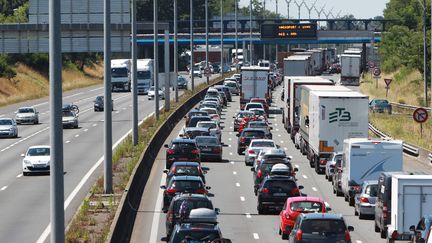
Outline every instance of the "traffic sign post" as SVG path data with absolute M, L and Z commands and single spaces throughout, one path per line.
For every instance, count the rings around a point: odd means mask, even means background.
M 208 67 L 204 69 L 204 76 L 206 77 L 210 77 L 211 76 L 210 67 L 209 69 Z
M 420 123 L 420 136 L 422 139 L 422 133 L 423 131 L 422 124 L 428 120 L 428 114 L 426 109 L 419 107 L 421 108 L 417 108 L 413 113 L 413 119 L 418 123 Z
M 381 70 L 378 68 L 374 68 L 373 73 L 374 77 L 376 80 L 376 88 L 378 88 L 378 79 L 380 78 Z
M 389 88 L 389 86 L 392 81 L 392 79 L 386 78 L 388 79 L 384 79 L 384 81 L 386 85 L 385 89 L 386 87 L 386 97 L 387 99 Z

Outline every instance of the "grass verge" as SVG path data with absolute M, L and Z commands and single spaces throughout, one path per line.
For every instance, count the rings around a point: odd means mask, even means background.
M 157 122 L 153 116 L 148 118 L 139 126 L 139 142 L 137 146 L 133 146 L 131 135 L 127 136 L 125 140 L 119 144 L 113 153 L 113 183 L 114 195 L 103 195 L 103 175 L 99 176 L 86 198 L 83 202 L 66 230 L 66 241 L 74 243 L 77 242 L 104 242 L 109 232 L 109 230 L 123 192 L 130 178 L 132 171 L 139 162 L 140 155 L 144 150 L 156 131 L 163 123 L 178 107 L 182 105 L 191 97 L 203 89 L 207 88 L 207 84 L 203 83 L 196 87 L 193 92 L 189 90 L 185 91 L 179 98 L 178 102 L 171 102 L 171 110 L 167 112 L 161 111 L 160 118 Z M 221 79 L 217 78 L 209 83 L 213 84 Z

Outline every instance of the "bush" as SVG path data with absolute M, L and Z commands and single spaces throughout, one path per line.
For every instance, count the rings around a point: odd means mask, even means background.
M 12 66 L 9 62 L 8 57 L 5 55 L 0 55 L 0 77 L 3 77 L 9 79 L 9 80 L 15 77 L 16 76 L 16 72 L 12 67 Z

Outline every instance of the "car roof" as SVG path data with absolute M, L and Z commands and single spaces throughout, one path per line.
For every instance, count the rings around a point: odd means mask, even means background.
M 198 119 L 209 118 L 210 120 L 210 117 L 208 116 L 192 116 L 191 119 Z
M 206 208 L 196 208 L 198 209 L 193 209 L 190 211 L 188 219 L 184 220 L 187 222 L 192 223 L 211 223 L 216 224 L 217 222 L 217 214 L 214 210 Z
M 187 127 L 186 126 L 185 131 L 206 131 L 207 133 L 208 129 L 209 128 L 201 127 Z
M 343 218 L 342 214 L 328 213 L 311 213 L 309 214 L 302 214 L 303 219 L 339 219 L 337 220 L 343 219 Z
M 174 161 L 172 165 L 180 166 L 182 165 L 187 166 L 185 165 L 192 166 L 197 166 L 201 165 L 197 162 L 181 161 Z
M 30 146 L 29 149 L 38 148 L 50 148 L 50 146 L 48 145 L 36 145 L 34 146 Z
M 263 128 L 254 128 L 246 127 L 248 128 L 244 128 L 243 131 L 261 131 L 265 132 L 265 129 Z M 256 140 L 258 140 L 257 138 Z
M 287 202 L 291 203 L 294 202 L 304 201 L 319 202 L 324 203 L 323 199 L 318 197 L 299 196 L 297 197 L 289 197 L 287 200 Z
M 218 138 L 214 136 L 196 136 L 195 139 L 200 138 L 204 138 L 217 139 L 218 141 Z
M 195 140 L 191 139 L 183 139 L 179 138 L 178 139 L 174 139 L 173 138 L 172 143 L 195 143 Z
M 284 155 L 286 154 L 284 150 L 282 149 L 268 148 L 270 149 L 263 150 L 263 151 L 265 154 L 266 155 L 274 154 L 277 155 L 283 154 Z
M 175 200 L 183 199 L 187 198 L 202 199 L 208 199 L 206 200 L 211 201 L 208 197 L 208 196 L 204 194 L 188 193 L 180 193 L 182 194 L 178 194 L 172 199 Z
M 26 106 L 22 107 L 19 107 L 18 110 L 21 109 L 36 109 L 32 106 Z
M 252 139 L 251 142 L 271 142 L 275 143 L 273 140 L 269 139 Z
M 256 102 L 250 102 L 245 105 L 253 104 L 256 105 L 254 104 L 258 105 L 262 105 L 262 103 Z

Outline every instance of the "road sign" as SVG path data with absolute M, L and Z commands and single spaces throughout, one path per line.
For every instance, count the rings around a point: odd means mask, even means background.
M 422 108 L 417 108 L 413 113 L 413 118 L 416 122 L 421 123 L 422 123 L 426 122 L 428 118 L 428 114 L 426 109 Z
M 381 72 L 382 71 L 378 68 L 376 68 L 373 70 L 373 74 L 375 77 L 380 76 Z
M 387 87 L 389 86 L 392 81 L 392 79 L 386 79 L 385 77 L 384 82 L 385 82 Z
M 211 72 L 210 67 L 209 69 L 208 67 L 204 69 L 204 74 L 206 77 L 210 77 L 211 76 Z
M 288 24 L 262 24 L 260 33 L 262 39 L 302 39 L 300 40 L 307 39 L 317 39 L 317 23 L 290 23 Z
M 373 61 L 369 61 L 368 65 L 370 69 L 371 68 L 375 68 L 375 63 Z

